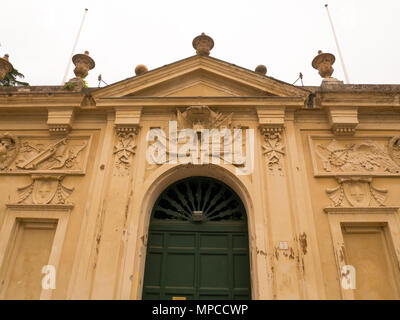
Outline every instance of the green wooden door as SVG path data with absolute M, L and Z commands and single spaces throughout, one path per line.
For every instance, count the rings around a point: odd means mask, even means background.
M 143 291 L 143 299 L 171 299 L 176 298 L 197 299 L 251 299 L 247 221 L 243 204 L 234 192 L 226 185 L 216 180 L 202 177 L 192 177 L 178 182 L 172 185 L 163 192 L 157 201 L 153 209 L 149 232 Z

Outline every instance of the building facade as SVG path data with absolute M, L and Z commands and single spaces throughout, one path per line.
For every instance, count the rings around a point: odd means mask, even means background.
M 332 77 L 334 56 L 320 52 L 313 62 L 323 79 L 320 86 L 294 86 L 267 76 L 263 65 L 251 71 L 209 56 L 214 41 L 204 34 L 193 40 L 196 55 L 150 71 L 143 65 L 136 67 L 136 76 L 101 88 L 84 88 L 82 80 L 95 63 L 87 54 L 75 55 L 76 77 L 63 86 L 0 87 L 0 299 L 368 299 L 399 299 L 400 290 L 400 85 L 348 85 Z M 0 67 L 7 71 L 8 64 L 2 59 Z

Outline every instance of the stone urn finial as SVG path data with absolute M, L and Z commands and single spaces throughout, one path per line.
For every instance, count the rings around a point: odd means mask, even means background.
M 93 59 L 89 56 L 89 52 L 87 51 L 86 50 L 84 54 L 77 54 L 73 56 L 72 60 L 75 66 L 74 73 L 77 77 L 82 79 L 86 77 L 88 75 L 88 71 L 94 68 L 95 67 L 95 63 Z
M 214 42 L 212 38 L 202 33 L 202 34 L 194 38 L 192 44 L 193 46 L 196 50 L 196 54 L 199 55 L 205 56 L 209 56 L 210 52 L 210 51 L 214 46 Z
M 323 53 L 320 49 L 317 56 L 313 59 L 312 63 L 312 67 L 318 70 L 321 77 L 325 79 L 330 78 L 334 71 L 333 67 L 331 66 L 334 64 L 335 60 L 335 56 L 333 54 L 327 53 Z
M 3 58 L 0 58 L 0 81 L 4 79 L 7 74 L 13 70 L 13 68 L 12 64 L 8 61 L 9 55 L 7 54 L 5 54 Z

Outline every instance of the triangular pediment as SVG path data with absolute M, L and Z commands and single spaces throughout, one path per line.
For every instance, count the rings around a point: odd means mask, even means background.
M 303 97 L 308 96 L 309 92 L 300 88 L 275 79 L 270 77 L 258 74 L 252 71 L 214 58 L 201 56 L 194 56 L 150 71 L 138 76 L 132 77 L 97 90 L 92 93 L 94 99 L 104 98 L 141 97 L 188 97 L 192 96 L 199 97 L 232 97 L 246 96 L 250 97 L 265 96 L 290 97 Z

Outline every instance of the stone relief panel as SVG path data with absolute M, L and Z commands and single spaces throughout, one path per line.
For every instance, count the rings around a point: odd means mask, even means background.
M 32 182 L 25 186 L 18 188 L 19 198 L 17 202 L 19 204 L 34 204 L 38 205 L 55 204 L 66 204 L 67 198 L 71 195 L 75 188 L 70 188 L 63 185 L 64 175 L 32 175 Z
M 207 106 L 192 106 L 185 109 L 185 111 L 181 112 L 177 109 L 177 116 L 178 128 L 180 130 L 189 128 L 197 131 L 203 129 L 215 129 L 228 128 L 231 126 L 233 113 L 226 115 L 212 110 Z
M 226 114 L 213 110 L 207 106 L 190 106 L 183 110 L 176 110 L 176 122 L 172 121 L 164 126 L 149 128 L 157 133 L 148 139 L 147 154 L 146 171 L 151 171 L 164 164 L 207 164 L 211 163 L 218 164 L 230 164 L 238 168 L 245 168 L 248 160 L 246 157 L 248 149 L 246 131 L 249 128 L 232 122 L 233 113 Z
M 76 174 L 80 175 L 85 173 L 90 144 L 91 140 L 91 136 L 69 136 L 61 138 L 56 138 L 48 136 L 20 135 L 17 137 L 8 133 L 0 134 L 0 174 L 13 174 L 50 173 Z
M 117 132 L 117 140 L 115 146 L 114 144 L 114 149 L 113 153 L 115 156 L 115 165 L 117 169 L 127 170 L 130 167 L 132 159 L 135 154 L 136 144 L 136 139 L 139 129 L 140 128 L 133 128 L 129 131 L 121 131 Z
M 378 176 L 400 176 L 400 136 L 364 136 L 356 138 L 341 138 L 321 135 L 319 136 L 310 136 L 309 140 L 315 177 L 316 176 L 335 176 L 339 175 Z
M 262 146 L 263 154 L 265 155 L 268 169 L 272 171 L 276 168 L 280 171 L 282 171 L 282 158 L 285 154 L 285 147 L 282 140 L 282 128 L 275 129 L 271 128 L 260 127 L 260 131 L 263 137 L 263 142 Z
M 387 197 L 387 189 L 380 189 L 372 185 L 372 178 L 356 177 L 336 177 L 339 184 L 336 188 L 330 188 L 326 189 L 328 196 L 332 201 L 334 207 L 368 207 L 385 206 L 384 203 Z

